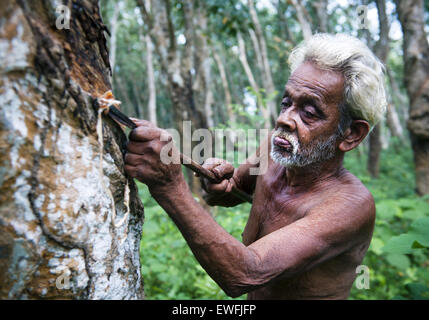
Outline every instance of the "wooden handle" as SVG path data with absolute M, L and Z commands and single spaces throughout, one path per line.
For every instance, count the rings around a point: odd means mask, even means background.
M 220 183 L 221 181 L 213 172 L 205 168 L 185 155 L 180 152 L 180 158 L 181 164 L 207 179 L 212 183 Z M 252 196 L 241 190 L 233 186 L 231 190 L 231 193 L 238 198 L 242 200 L 247 202 L 252 203 L 253 199 Z

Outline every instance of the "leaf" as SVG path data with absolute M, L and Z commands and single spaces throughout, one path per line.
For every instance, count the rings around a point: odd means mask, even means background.
M 384 243 L 381 239 L 377 238 L 373 238 L 371 242 L 369 250 L 370 250 L 376 254 L 379 255 L 382 253 L 382 249 L 384 245 Z
M 429 217 L 424 217 L 422 218 L 416 219 L 411 225 L 410 231 L 409 234 L 411 234 L 415 235 L 416 239 L 419 243 L 420 244 L 425 247 L 429 247 Z
M 412 253 L 412 245 L 415 240 L 413 236 L 408 234 L 401 234 L 401 235 L 394 237 L 387 241 L 386 245 L 383 247 L 383 251 L 386 253 L 405 254 Z
M 414 241 L 412 245 L 413 250 L 414 249 L 421 248 L 429 248 L 423 245 L 417 241 Z
M 410 283 L 406 285 L 406 287 L 410 294 L 412 299 L 415 300 L 429 300 L 429 287 L 426 286 L 426 285 L 418 283 Z
M 406 255 L 402 254 L 389 254 L 386 256 L 386 260 L 392 265 L 400 269 L 404 270 L 410 267 L 410 261 L 408 257 Z
M 386 201 L 382 201 L 376 205 L 377 215 L 380 218 L 384 219 L 388 219 L 400 214 L 401 210 L 394 201 L 384 200 Z

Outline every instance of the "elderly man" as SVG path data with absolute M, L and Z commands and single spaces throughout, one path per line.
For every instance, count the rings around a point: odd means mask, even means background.
M 224 180 L 217 185 L 204 181 L 208 205 L 232 206 L 241 202 L 230 193 L 231 185 L 255 195 L 241 243 L 225 231 L 194 199 L 184 179 L 180 165 L 161 163 L 159 153 L 166 142 L 159 141 L 162 130 L 144 121 L 137 121 L 139 127 L 131 133 L 126 158 L 126 170 L 130 175 L 147 184 L 152 195 L 177 225 L 200 264 L 228 295 L 236 297 L 248 292 L 248 299 L 347 299 L 356 275 L 356 267 L 360 265 L 371 241 L 375 217 L 375 204 L 370 193 L 361 182 L 343 167 L 344 154 L 358 146 L 383 114 L 386 103 L 383 81 L 383 66 L 362 42 L 350 36 L 319 34 L 297 47 L 290 55 L 289 62 L 292 73 L 286 85 L 281 104 L 281 111 L 267 145 L 268 169 L 263 175 L 248 174 L 255 161 L 248 161 L 236 169 L 224 161 L 212 159 L 204 165 Z M 263 147 L 257 156 L 264 156 Z

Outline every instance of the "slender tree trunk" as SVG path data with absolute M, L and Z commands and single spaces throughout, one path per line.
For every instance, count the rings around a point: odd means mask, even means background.
M 257 104 L 262 114 L 264 121 L 264 128 L 270 129 L 271 125 L 271 121 L 270 112 L 268 108 L 264 106 L 261 100 L 260 93 L 260 88 L 255 79 L 252 72 L 247 60 L 245 43 L 240 32 L 238 31 L 237 36 L 239 51 L 239 59 L 242 65 L 250 84 L 252 88 L 256 93 L 257 99 Z
M 144 38 L 146 46 L 146 58 L 147 74 L 148 80 L 149 96 L 148 107 L 149 121 L 157 125 L 156 102 L 156 92 L 155 77 L 153 65 L 153 44 L 149 35 L 145 35 Z
M 267 105 L 270 114 L 271 120 L 271 125 L 273 125 L 277 118 L 276 97 L 276 92 L 269 63 L 268 56 L 267 47 L 264 35 L 262 29 L 254 4 L 254 0 L 248 0 L 250 13 L 255 29 L 255 39 L 257 44 L 256 48 L 259 48 L 259 55 L 262 62 L 262 68 L 261 72 L 263 76 L 263 85 L 265 89 L 266 94 L 266 98 L 268 98 Z
M 114 5 L 113 14 L 110 20 L 110 31 L 111 35 L 110 40 L 110 63 L 112 71 L 112 73 L 114 72 L 114 68 L 116 63 L 116 59 L 117 37 L 117 32 L 119 24 L 120 2 L 114 2 Z
M 391 134 L 399 138 L 403 141 L 405 140 L 404 130 L 402 124 L 401 124 L 399 115 L 397 111 L 397 107 L 399 109 L 402 115 L 406 114 L 404 106 L 408 106 L 408 100 L 400 91 L 399 87 L 396 82 L 388 67 L 386 67 L 386 72 L 388 77 L 391 94 L 391 100 L 388 106 L 387 117 L 387 123 L 389 127 Z
M 255 92 L 259 92 L 260 90 L 259 86 L 256 81 L 253 75 L 253 73 L 249 65 L 246 54 L 246 50 L 245 43 L 240 32 L 239 33 L 238 31 L 237 36 L 239 51 L 239 59 L 242 65 L 251 87 L 252 87 Z
M 318 32 L 320 32 L 324 33 L 329 32 L 328 25 L 328 11 L 327 13 L 328 0 L 320 0 L 312 2 L 313 7 L 316 9 L 317 18 L 318 22 Z
M 408 126 L 410 132 L 412 145 L 414 153 L 416 184 L 416 190 L 419 195 L 429 194 L 429 98 L 428 94 L 429 90 L 429 45 L 425 31 L 424 9 L 422 0 L 404 0 L 400 1 L 396 0 L 397 13 L 400 21 L 404 37 L 403 41 L 404 75 L 404 81 L 410 103 Z
M 380 29 L 379 34 L 379 39 L 376 44 L 374 50 L 375 53 L 382 63 L 386 63 L 389 50 L 389 31 L 390 27 L 386 12 L 386 7 L 385 0 L 376 0 L 376 4 L 378 13 L 378 17 Z M 382 142 L 381 133 L 381 127 L 382 123 L 380 123 L 375 126 L 370 134 L 369 141 L 369 151 L 367 167 L 370 174 L 373 178 L 377 178 L 379 175 L 380 162 L 381 146 Z
M 232 100 L 227 77 L 224 65 L 222 60 L 218 53 L 217 53 L 215 49 L 213 49 L 213 56 L 219 69 L 222 85 L 224 91 L 225 97 L 225 101 L 228 117 L 231 122 L 234 123 L 236 122 L 236 116 L 233 110 L 232 109 Z
M 304 40 L 307 40 L 311 38 L 312 34 L 311 22 L 311 18 L 301 0 L 289 0 L 295 8 L 296 9 L 297 17 L 299 23 L 301 27 Z
M 111 88 L 108 52 L 103 32 L 105 28 L 100 17 L 97 1 L 65 1 L 71 13 L 70 30 L 55 28 L 56 9 L 52 4 L 61 2 L 11 0 L 3 3 L 0 12 L 2 27 L 0 31 L 0 51 L 8 55 L 0 55 L 0 160 L 2 164 L 0 175 L 0 299 L 142 299 L 143 291 L 139 253 L 143 211 L 134 182 L 125 175 L 122 150 L 127 139 L 119 125 L 103 116 L 103 136 L 104 146 L 102 159 L 96 128 L 98 111 L 94 100 Z M 126 191 L 128 185 L 130 211 L 127 215 Z
M 293 34 L 288 26 L 285 15 L 286 7 L 284 0 L 278 0 L 277 3 L 277 10 L 279 25 L 280 26 L 281 34 L 282 39 L 290 41 L 290 42 L 294 47 L 296 43 L 295 38 Z

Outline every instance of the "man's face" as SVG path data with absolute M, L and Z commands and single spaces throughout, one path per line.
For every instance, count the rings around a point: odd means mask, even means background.
M 338 128 L 340 116 L 339 106 L 343 99 L 344 79 L 340 73 L 320 69 L 309 61 L 299 66 L 289 79 L 282 100 L 282 109 L 277 121 L 272 138 L 271 158 L 276 162 L 287 167 L 303 167 L 314 163 L 328 160 L 334 156 L 337 148 Z

